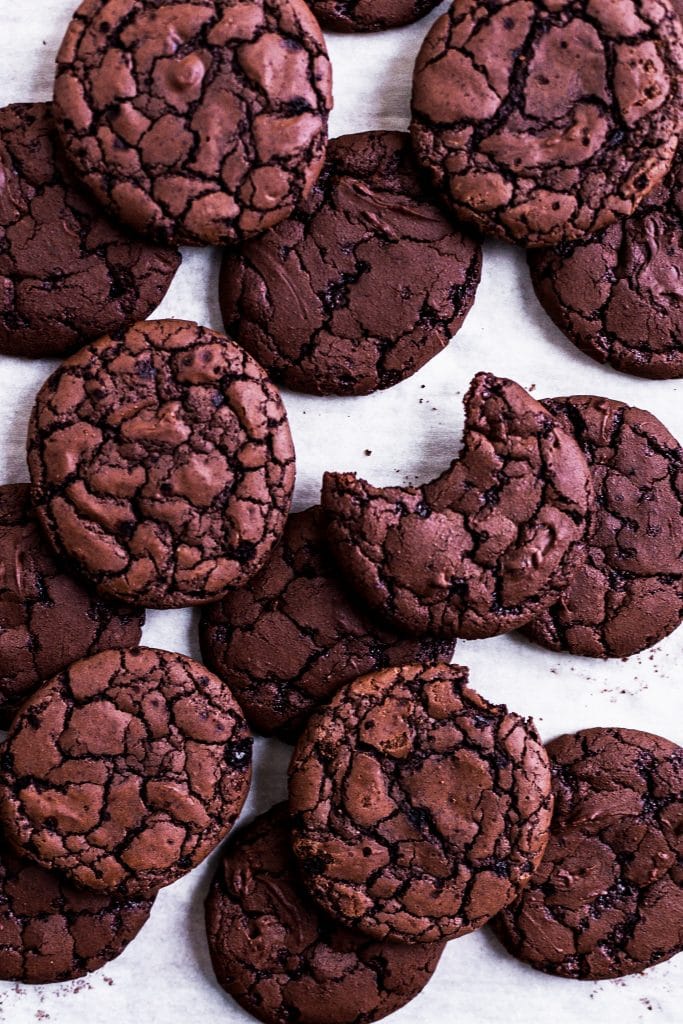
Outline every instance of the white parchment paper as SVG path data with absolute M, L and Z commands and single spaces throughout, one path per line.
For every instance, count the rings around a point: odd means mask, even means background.
M 587 393 L 612 397 L 653 411 L 678 438 L 683 438 L 681 383 L 641 381 L 601 367 L 579 353 L 554 327 L 534 298 L 522 253 L 502 245 L 485 244 L 483 276 L 475 305 L 457 339 L 418 374 L 387 392 L 356 399 L 311 398 L 284 391 L 297 449 L 297 509 L 316 502 L 324 469 L 357 470 L 378 485 L 429 480 L 449 464 L 460 444 L 462 397 L 474 372 L 486 370 L 515 379 L 538 397 Z M 204 936 L 203 902 L 214 859 L 159 895 L 148 924 L 120 958 L 82 981 L 41 988 L 0 983 L 0 1024 L 48 1021 L 58 1024 L 194 1024 L 206 1021 L 244 1024 L 249 1018 L 214 982 Z M 472 683 L 485 696 L 535 718 L 544 739 L 584 727 L 614 725 L 642 728 L 683 743 L 682 629 L 651 651 L 627 661 L 605 663 L 551 654 L 514 635 L 459 644 L 456 659 L 470 667 Z M 431 983 L 419 998 L 390 1019 L 397 1024 L 467 1021 L 476 1024 L 557 1024 L 653 1021 L 679 1024 L 683 1018 L 683 955 L 638 977 L 595 984 L 552 979 L 516 963 L 486 930 L 450 943 Z M 327 36 L 335 78 L 331 134 L 407 126 L 412 68 L 420 42 L 440 8 L 417 25 L 373 36 Z M 0 104 L 51 98 L 54 55 L 77 0 L 0 0 Z M 34 393 L 55 364 L 0 357 L 0 483 L 28 480 L 23 442 Z M 185 251 L 184 264 L 157 315 L 193 319 L 221 331 L 217 294 L 218 252 Z M 273 740 L 256 742 L 255 778 L 243 821 L 284 797 L 289 748 Z M 195 612 L 148 612 L 144 643 L 198 656 Z

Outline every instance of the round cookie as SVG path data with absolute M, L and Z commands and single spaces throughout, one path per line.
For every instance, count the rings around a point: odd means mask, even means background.
M 255 356 L 276 381 L 294 389 L 315 394 L 356 395 L 388 387 L 416 372 L 445 346 L 461 326 L 473 302 L 481 271 L 481 247 L 452 224 L 421 185 L 407 133 L 377 131 L 343 136 L 330 142 L 325 168 L 309 199 L 291 218 L 263 236 L 225 253 L 220 282 L 220 299 L 226 331 Z
M 162 300 L 181 261 L 179 251 L 155 246 L 135 238 L 107 219 L 75 179 L 58 146 L 50 104 L 14 104 L 0 109 L 0 352 L 14 356 L 53 357 L 80 348 L 85 342 L 148 316 Z
M 117 957 L 135 937 L 147 920 L 152 908 L 152 902 L 140 899 L 117 900 L 105 895 L 88 892 L 72 886 L 57 875 L 18 857 L 4 843 L 0 852 L 0 931 L 2 938 L 0 949 L 0 980 L 34 984 L 45 984 L 72 980 L 94 971 Z
M 332 104 L 330 66 L 320 27 L 302 0 L 115 0 L 84 0 L 72 19 L 57 57 L 55 117 L 68 156 L 97 199 L 118 218 L 142 233 L 163 241 L 197 245 L 232 243 L 265 230 L 289 216 L 315 183 L 324 160 L 328 114 Z
M 409 1002 L 423 989 L 436 968 L 444 947 L 444 942 L 416 945 L 375 941 L 346 928 L 320 912 L 301 884 L 291 849 L 286 804 L 280 804 L 261 816 L 230 840 L 215 875 L 206 903 L 206 923 L 210 952 L 218 981 L 248 1013 L 269 1024 L 363 1024 L 379 1020 Z
M 322 27 L 329 30 L 341 32 L 373 32 L 399 27 L 416 22 L 422 18 L 438 4 L 439 0 L 308 0 L 309 5 Z
M 430 664 L 451 661 L 455 643 L 399 636 L 374 618 L 343 589 L 324 542 L 324 518 L 318 506 L 290 516 L 283 536 L 265 568 L 248 585 L 203 610 L 200 631 L 203 659 L 230 687 L 254 730 L 289 740 L 297 736 L 310 712 L 345 684 L 370 671 L 411 662 Z
M 496 919 L 496 932 L 512 954 L 537 969 L 559 976 L 594 981 L 640 972 L 683 951 L 683 749 L 660 737 L 629 729 L 597 728 L 558 738 L 548 745 L 554 777 L 555 809 L 550 840 L 541 865 L 520 898 Z
M 407 666 L 365 675 L 340 691 L 325 708 L 312 716 L 295 749 L 290 769 L 290 803 L 293 843 L 306 886 L 322 908 L 343 923 L 375 937 L 412 943 L 455 938 L 478 928 L 516 897 L 539 863 L 547 842 L 552 808 L 550 771 L 545 751 L 532 722 L 484 700 L 467 686 L 468 670 L 458 666 Z
M 612 225 L 595 237 L 557 248 L 528 253 L 531 277 L 538 300 L 561 331 L 585 353 L 601 363 L 608 362 L 618 370 L 650 378 L 675 378 L 683 376 L 683 247 L 683 165 L 678 152 L 673 173 L 644 200 L 632 217 Z
M 227 338 L 187 321 L 145 321 L 122 333 L 96 341 L 65 361 L 47 380 L 38 395 L 29 427 L 28 459 L 37 514 L 56 551 L 107 595 L 149 607 L 171 608 L 212 602 L 244 583 L 263 566 L 284 528 L 294 482 L 294 451 L 285 410 L 277 390 L 253 359 Z
M 617 3 L 612 0 L 494 0 L 486 5 L 474 0 L 459 0 L 432 25 L 417 59 L 414 81 L 412 135 L 417 157 L 458 217 L 487 234 L 535 248 L 591 235 L 620 217 L 631 214 L 645 195 L 664 177 L 672 162 L 683 123 L 683 29 L 667 0 Z
M 128 605 L 109 604 L 86 589 L 59 566 L 40 531 L 30 500 L 30 487 L 25 484 L 0 486 L 0 715 L 9 713 L 42 682 L 81 658 L 108 649 L 133 647 L 140 642 L 144 614 Z
M 46 869 L 58 871 L 75 884 L 94 891 L 126 896 L 148 896 L 179 878 L 201 862 L 226 835 L 244 803 L 250 785 L 252 741 L 240 711 L 228 689 L 202 665 L 180 654 L 138 647 L 131 651 L 107 651 L 76 663 L 47 683 L 22 706 L 12 725 L 4 748 L 0 781 L 0 814 L 8 840 L 22 853 Z
M 576 552 L 574 569 L 567 588 L 558 601 L 525 628 L 526 635 L 552 650 L 593 657 L 628 657 L 655 644 L 678 627 L 683 617 L 683 449 L 652 414 L 613 400 L 585 396 L 547 400 L 544 404 L 564 428 L 572 431 L 584 453 L 593 477 L 595 501 L 589 517 L 587 541 Z

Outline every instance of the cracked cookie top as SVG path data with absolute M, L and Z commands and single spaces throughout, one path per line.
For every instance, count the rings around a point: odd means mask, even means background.
M 683 616 L 683 450 L 661 422 L 649 413 L 609 399 L 587 396 L 551 399 L 543 403 L 563 428 L 573 433 L 583 451 L 591 471 L 595 494 L 586 542 L 577 548 L 573 571 L 561 599 L 526 627 L 527 636 L 554 650 L 595 657 L 626 657 L 650 647 L 677 628 Z
M 286 804 L 280 804 L 258 818 L 230 840 L 216 872 L 206 903 L 206 927 L 213 965 L 220 984 L 252 1015 L 269 1024 L 363 1024 L 368 1024 L 393 1012 L 418 995 L 434 972 L 444 947 L 444 942 L 416 945 L 374 941 L 341 925 L 318 909 L 302 885 L 291 849 Z
M 283 536 L 263 570 L 244 587 L 204 609 L 200 627 L 203 656 L 212 669 L 231 687 L 254 730 L 288 739 L 297 736 L 310 712 L 346 683 L 371 670 L 413 662 L 428 664 L 451 661 L 454 642 L 399 636 L 363 608 L 342 586 L 335 566 L 325 546 L 323 513 L 318 506 L 290 516 Z
M 0 486 L 0 712 L 10 712 L 41 683 L 77 660 L 106 649 L 132 647 L 139 644 L 144 615 L 129 605 L 108 603 L 73 579 L 56 560 L 40 530 L 30 500 L 30 487 L 25 484 Z
M 466 420 L 462 455 L 435 481 L 415 488 L 376 488 L 352 474 L 327 473 L 323 480 L 322 505 L 328 516 L 327 539 L 346 580 L 374 610 L 413 633 L 447 637 L 480 638 L 504 633 L 526 624 L 565 591 L 572 573 L 571 558 L 575 544 L 584 537 L 592 490 L 589 468 L 576 440 L 555 421 L 545 408 L 514 382 L 482 373 L 476 376 L 465 400 Z
M 550 772 L 546 755 L 532 722 L 484 700 L 467 686 L 468 670 L 458 666 L 407 666 L 365 675 L 340 691 L 326 707 L 312 716 L 296 747 L 290 769 L 290 807 L 293 817 L 293 844 L 306 886 L 322 908 L 342 922 L 375 937 L 410 942 L 426 942 L 457 937 L 477 928 L 513 900 L 537 867 L 546 845 L 552 809 Z
M 552 765 L 555 809 L 549 844 L 538 871 L 518 900 L 496 919 L 496 931 L 510 952 L 532 966 L 551 974 L 594 981 L 640 972 L 683 951 L 683 749 L 657 736 L 629 729 L 597 728 L 559 737 L 547 746 Z
M 100 339 L 67 360 L 48 379 L 38 395 L 29 428 L 28 459 L 37 513 L 55 549 L 104 593 L 149 607 L 168 608 L 218 601 L 230 588 L 241 586 L 262 567 L 284 528 L 294 482 L 294 451 L 286 413 L 277 389 L 248 354 L 224 337 L 190 322 L 162 320 L 139 323 L 124 333 Z
M 0 815 L 7 837 L 17 850 L 47 869 L 55 869 L 76 885 L 101 893 L 148 897 L 197 866 L 225 836 L 242 808 L 250 785 L 252 740 L 240 710 L 227 687 L 200 664 L 180 654 L 139 647 L 131 651 L 107 651 L 76 663 L 47 683 L 22 706 L 11 727 L 3 752 L 0 780 Z
M 108 220 L 77 181 L 58 145 L 50 104 L 13 104 L 0 110 L 0 353 L 36 357 L 58 356 L 108 332 L 145 318 L 160 303 L 180 264 L 179 251 L 148 244 Z
M 426 191 L 413 158 L 407 133 L 376 131 L 339 137 L 330 142 L 325 168 L 309 199 L 289 220 L 237 250 L 226 250 L 221 274 L 220 295 L 225 327 L 277 380 L 296 390 L 317 394 L 366 394 L 392 385 L 414 373 L 445 346 L 460 327 L 473 302 L 481 270 L 481 247 L 453 224 Z
M 683 120 L 683 29 L 667 0 L 545 0 L 535 3 L 530 0 L 459 0 L 433 25 L 418 56 L 414 80 L 412 133 L 418 159 L 427 169 L 457 215 L 486 233 L 535 248 L 589 235 L 633 211 L 644 196 L 664 177 L 673 159 Z
M 315 18 L 300 0 L 84 0 L 71 21 L 57 58 L 54 112 L 67 155 L 100 202 L 135 230 L 160 240 L 195 245 L 230 243 L 262 231 L 284 219 L 311 190 L 324 160 L 331 95 L 330 66 L 323 38 Z
M 439 0 L 308 0 L 309 5 L 322 26 L 327 29 L 340 32 L 363 32 L 380 31 L 413 23 L 423 17 L 436 6 Z

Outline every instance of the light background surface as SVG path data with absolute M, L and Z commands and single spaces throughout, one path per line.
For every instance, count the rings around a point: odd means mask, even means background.
M 324 469 L 357 470 L 375 484 L 419 482 L 436 476 L 458 452 L 462 421 L 462 398 L 474 373 L 485 370 L 515 379 L 538 397 L 588 393 L 616 398 L 654 412 L 678 438 L 683 438 L 681 383 L 641 381 L 601 367 L 579 353 L 554 327 L 534 298 L 522 251 L 486 243 L 482 282 L 473 308 L 456 340 L 417 375 L 386 392 L 352 399 L 315 398 L 284 392 L 297 450 L 296 509 L 316 502 Z M 211 861 L 159 895 L 148 925 L 119 959 L 80 982 L 36 988 L 0 982 L 0 1024 L 50 1021 L 54 1024 L 193 1024 L 204 1021 L 244 1024 L 249 1018 L 214 982 L 205 941 L 202 906 L 212 867 Z M 544 740 L 584 727 L 615 725 L 647 729 L 683 744 L 683 686 L 681 671 L 682 629 L 654 649 L 626 662 L 604 663 L 548 653 L 515 635 L 459 644 L 456 659 L 470 667 L 472 683 L 485 696 L 535 718 Z M 419 998 L 390 1019 L 397 1024 L 466 1020 L 476 1024 L 520 1024 L 535 1020 L 548 1024 L 655 1021 L 680 1024 L 683 1013 L 683 955 L 638 977 L 596 984 L 553 979 L 516 963 L 486 930 L 450 943 L 432 982 Z M 327 36 L 334 70 L 335 107 L 330 134 L 407 126 L 412 69 L 420 42 L 441 8 L 416 25 L 372 36 Z M 0 104 L 51 98 L 53 60 L 76 0 L 0 0 Z M 33 396 L 54 365 L 48 361 L 23 361 L 0 356 L 0 483 L 28 480 L 23 445 Z M 221 331 L 217 296 L 218 252 L 185 250 L 184 263 L 157 315 L 193 319 Z M 254 784 L 242 820 L 250 818 L 284 796 L 289 748 L 274 741 L 257 740 Z M 198 656 L 195 612 L 148 612 L 144 643 Z

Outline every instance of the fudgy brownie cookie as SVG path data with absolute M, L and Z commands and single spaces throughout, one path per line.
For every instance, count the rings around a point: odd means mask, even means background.
M 238 249 L 227 249 L 221 273 L 220 296 L 226 330 L 281 382 L 294 389 L 317 394 L 364 394 L 392 385 L 414 373 L 445 346 L 461 325 L 472 304 L 481 271 L 481 246 L 458 230 L 423 189 L 406 133 L 377 131 L 343 136 L 330 142 L 325 168 L 309 199 L 288 221 Z
M 128 605 L 108 603 L 85 589 L 57 564 L 49 546 L 40 531 L 30 502 L 30 487 L 25 484 L 0 486 L 0 717 L 13 709 L 42 682 L 77 660 L 106 649 L 133 647 L 139 643 L 145 614 Z
M 664 177 L 672 161 L 683 122 L 683 29 L 667 0 L 635 0 L 626 4 L 607 0 L 494 0 L 484 5 L 475 0 L 459 0 L 432 27 L 418 56 L 414 78 L 412 135 L 418 159 L 429 171 L 457 216 L 487 233 L 531 247 L 584 237 L 633 212 L 643 197 Z
M 381 1019 L 409 1002 L 422 990 L 436 968 L 445 944 L 441 942 L 420 945 L 375 941 L 350 930 L 322 913 L 304 890 L 291 849 L 287 808 L 283 803 L 271 809 L 231 839 L 216 872 L 206 903 L 206 922 L 210 951 L 218 981 L 250 1014 L 269 1024 L 363 1024 Z
M 54 372 L 38 394 L 29 429 L 28 459 L 37 514 L 56 550 L 106 594 L 149 607 L 168 608 L 216 601 L 231 588 L 241 586 L 262 567 L 284 528 L 294 482 L 294 451 L 283 402 L 261 367 L 238 346 L 210 330 L 185 321 L 160 320 L 140 323 L 123 333 L 98 340 L 71 357 Z
M 683 749 L 660 737 L 628 729 L 596 728 L 558 738 L 547 747 L 552 764 L 555 811 L 548 847 L 538 870 L 519 899 L 496 919 L 496 930 L 509 951 L 535 968 L 560 976 L 595 981 L 642 971 L 683 951 Z
M 180 654 L 137 647 L 131 651 L 107 651 L 76 663 L 47 683 L 21 706 L 4 747 L 0 780 L 0 814 L 10 843 L 44 868 L 59 871 L 76 884 L 92 890 L 125 896 L 149 896 L 198 865 L 229 831 L 246 798 L 250 781 L 252 740 L 241 713 L 228 688 L 200 664 Z
M 574 434 L 590 466 L 596 500 L 590 512 L 588 536 L 576 553 L 574 571 L 560 600 L 545 611 L 527 627 L 526 632 L 533 639 L 554 650 L 595 657 L 624 657 L 640 652 L 668 635 L 680 624 L 683 613 L 683 449 L 661 423 L 649 413 L 609 399 L 581 396 L 549 400 L 544 403 L 559 423 Z
M 607 362 L 622 371 L 652 378 L 683 377 L 683 173 L 680 150 L 673 171 L 644 201 L 632 217 L 612 225 L 595 237 L 555 248 L 529 253 L 531 280 L 539 300 L 557 326 L 585 353 L 602 363 Z
M 290 516 L 283 537 L 263 570 L 249 584 L 204 609 L 200 629 L 202 652 L 207 664 L 231 687 L 253 729 L 287 739 L 295 737 L 311 711 L 346 683 L 367 672 L 388 666 L 416 662 L 428 664 L 451 661 L 454 642 L 400 636 L 380 623 L 343 589 L 324 541 L 324 515 L 318 506 Z
M 436 481 L 414 488 L 375 488 L 352 474 L 325 474 L 321 502 L 329 517 L 327 539 L 345 578 L 371 608 L 410 632 L 445 637 L 481 638 L 507 632 L 530 621 L 567 589 L 572 573 L 571 558 L 575 544 L 584 538 L 587 512 L 593 500 L 589 467 L 577 443 L 543 407 L 514 382 L 483 373 L 476 376 L 465 400 L 466 420 L 462 455 Z
M 552 809 L 551 780 L 547 757 L 532 722 L 484 700 L 467 686 L 467 669 L 456 666 L 407 666 L 365 675 L 340 691 L 326 707 L 312 716 L 296 747 L 290 769 L 290 809 L 293 815 L 293 844 L 306 886 L 322 908 L 342 922 L 378 938 L 422 942 L 458 937 L 479 927 L 516 897 L 539 863 L 547 842 Z
M 76 888 L 55 874 L 17 856 L 3 843 L 0 853 L 0 980 L 42 984 L 71 980 L 96 970 L 118 956 L 135 937 L 149 917 L 153 903 L 142 899 L 115 899 Z
M 283 220 L 309 192 L 320 171 L 325 153 L 328 113 L 332 103 L 330 66 L 320 27 L 302 0 L 84 0 L 71 21 L 57 58 L 54 111 L 67 154 L 100 202 L 131 227 L 158 239 L 196 245 L 232 242 L 251 236 Z
M 0 353 L 36 357 L 57 356 L 80 347 L 89 340 L 146 317 L 161 301 L 181 263 L 178 251 L 144 243 L 107 219 L 77 182 L 59 148 L 49 104 L 13 104 L 0 110 Z
M 439 0 L 308 0 L 309 5 L 323 27 L 334 31 L 347 32 L 365 32 L 378 31 L 410 24 L 422 18 L 438 4 Z

